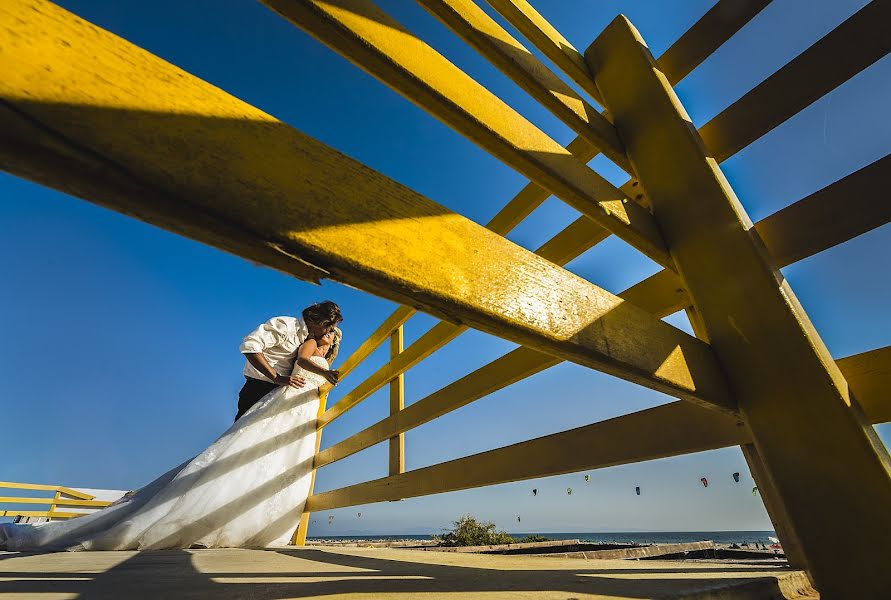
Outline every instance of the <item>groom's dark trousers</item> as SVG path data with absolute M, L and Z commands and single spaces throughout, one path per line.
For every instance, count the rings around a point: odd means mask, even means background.
M 245 377 L 246 381 L 239 394 L 238 411 L 234 421 L 236 421 L 255 404 L 268 393 L 278 387 L 277 384 L 249 377 Z

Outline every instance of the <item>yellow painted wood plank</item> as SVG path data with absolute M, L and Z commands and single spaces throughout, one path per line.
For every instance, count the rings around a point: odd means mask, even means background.
M 849 595 L 877 597 L 891 588 L 891 571 L 885 568 L 890 554 L 883 540 L 891 536 L 891 514 L 884 508 L 891 505 L 891 458 L 870 425 L 790 287 L 750 231 L 751 223 L 713 158 L 708 157 L 702 141 L 670 85 L 660 73 L 642 38 L 624 16 L 615 19 L 584 53 L 650 202 L 713 346 L 729 378 L 743 416 L 764 465 L 785 506 L 795 533 L 799 536 L 811 572 L 822 594 L 834 597 Z M 851 531 L 870 531 L 870 537 L 841 554 L 837 545 L 847 539 Z M 859 496 L 850 492 L 856 489 L 867 492 Z
M 396 475 L 405 471 L 404 439 L 404 433 L 401 432 L 389 438 L 389 475 Z M 400 374 L 390 382 L 390 392 L 389 399 L 390 417 L 397 414 L 404 409 L 404 374 Z M 401 326 L 390 338 L 390 358 L 392 362 L 403 352 L 403 330 Z
M 891 221 L 891 200 L 884 191 L 891 188 L 891 155 L 888 155 L 762 220 L 755 225 L 755 229 L 772 257 L 775 264 L 781 267 L 791 264 L 856 237 Z
M 734 0 L 720 0 L 694 27 L 682 35 L 660 59 L 667 61 L 664 69 L 672 83 L 676 83 L 699 65 L 713 50 L 718 48 L 756 15 L 762 0 Z M 537 250 L 537 254 L 559 265 L 564 265 L 606 237 L 609 233 L 586 217 L 582 217 Z M 550 192 L 531 181 L 503 208 L 485 226 L 494 232 L 505 235 L 527 217 L 550 196 Z M 598 149 L 582 137 L 577 137 L 565 148 L 582 162 L 587 163 L 600 153 Z M 637 190 L 632 190 L 636 199 L 646 204 L 645 196 L 637 197 Z M 632 181 L 627 186 L 633 188 Z
M 46 491 L 56 491 L 74 498 L 85 500 L 92 500 L 95 496 L 76 490 L 62 486 L 55 485 L 37 484 L 14 482 L 0 482 L 0 489 L 6 488 L 11 489 L 43 490 Z
M 568 126 L 598 148 L 611 160 L 627 172 L 632 174 L 632 169 L 625 155 L 623 146 L 610 122 L 540 61 L 532 53 L 471 0 L 418 0 L 420 4 L 435 16 Z
M 765 134 L 884 56 L 891 50 L 891 36 L 887 36 L 887 23 L 891 22 L 891 3 L 886 0 L 874 0 L 726 109 L 701 128 L 700 134 L 713 159 L 721 162 Z
M 769 4 L 772 0 L 720 0 L 710 9 L 688 30 L 657 59 L 657 64 L 669 82 L 674 85 L 684 78 L 697 66 L 705 60 Z
M 313 495 L 307 500 L 311 510 L 316 511 L 439 493 L 599 468 L 697 452 L 746 443 L 750 439 L 744 427 L 739 427 L 736 420 L 721 413 L 704 409 L 688 403 L 677 402 L 582 427 L 393 476 Z M 690 431 L 699 433 L 691 437 Z
M 550 60 L 596 101 L 601 102 L 600 95 L 582 55 L 526 0 L 485 0 Z
M 880 423 L 891 422 L 891 346 L 882 348 L 839 359 L 836 363 L 856 396 L 871 423 Z
M 822 251 L 888 222 L 891 217 L 891 204 L 873 200 L 874 191 L 891 185 L 891 157 L 885 157 L 756 223 L 754 227 L 777 266 L 782 267 Z M 660 318 L 691 306 L 691 300 L 682 281 L 672 271 L 664 270 L 623 291 L 619 297 Z M 537 254 L 559 265 L 566 264 L 608 234 L 586 217 L 581 217 L 537 250 Z M 427 356 L 455 338 L 446 336 L 430 336 L 416 349 L 425 351 Z M 388 375 L 418 364 L 413 362 L 397 366 Z M 373 387 L 359 399 L 364 399 L 380 387 Z M 379 381 L 386 379 L 382 372 Z
M 359 432 L 317 453 L 314 463 L 316 469 L 373 446 L 397 434 L 410 430 L 560 363 L 559 359 L 521 346 L 433 393 L 411 404 L 398 414 L 389 416 Z M 870 424 L 891 422 L 891 346 L 837 360 L 837 364 L 860 403 Z M 697 432 L 690 430 L 689 435 L 695 439 Z
M 600 224 L 666 268 L 672 268 L 672 262 L 650 213 L 627 197 L 605 179 L 575 158 L 570 152 L 378 8 L 369 0 L 262 0 L 265 4 L 288 20 L 488 151 L 553 194 Z
M 9 496 L 0 497 L 0 503 L 38 504 L 43 504 L 70 507 L 103 507 L 108 506 L 111 502 L 104 501 L 57 498 L 32 498 Z
M 330 274 L 330 278 L 427 312 L 690 400 L 732 410 L 733 405 L 710 347 L 595 286 L 299 132 L 251 106 L 47 2 L 18 0 L 0 6 L 0 98 L 10 110 L 0 115 L 0 154 L 4 168 L 200 241 L 238 251 L 241 256 L 302 276 L 307 264 Z M 243 246 L 235 248 L 225 239 L 236 231 Z M 268 261 L 268 248 L 275 248 L 280 260 Z M 553 302 L 553 289 L 561 289 L 562 304 Z M 22 137 L 20 125 L 39 127 Z
M 0 511 L 0 516 L 15 517 L 15 516 L 34 517 L 40 517 L 64 519 L 79 517 L 89 513 L 66 512 L 54 511 L 25 511 L 9 510 L 7 511 Z
M 875 199 L 875 190 L 885 189 L 891 182 L 891 157 L 886 156 L 866 167 L 782 209 L 755 224 L 754 228 L 777 267 L 783 267 L 823 251 L 891 221 L 891 203 Z M 672 271 L 664 270 L 634 285 L 619 296 L 657 316 L 664 317 L 692 304 L 684 284 Z M 564 240 L 564 244 L 569 245 L 573 240 Z

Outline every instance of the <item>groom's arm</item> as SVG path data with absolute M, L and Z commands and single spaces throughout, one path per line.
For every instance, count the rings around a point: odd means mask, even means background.
M 300 388 L 305 385 L 305 381 L 304 377 L 294 376 L 280 375 L 271 367 L 266 358 L 262 353 L 245 353 L 244 355 L 250 364 L 256 369 L 278 385 Z

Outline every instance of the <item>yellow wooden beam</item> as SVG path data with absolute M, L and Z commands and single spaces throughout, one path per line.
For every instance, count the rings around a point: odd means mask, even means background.
M 856 396 L 871 423 L 880 423 L 891 422 L 891 346 L 889 346 L 836 360 L 836 363 L 844 376 L 847 383 Z
M 397 434 L 410 430 L 560 363 L 559 359 L 521 346 L 433 393 L 411 404 L 398 414 L 390 416 L 316 454 L 314 465 L 319 468 L 377 444 Z M 837 365 L 860 402 L 869 422 L 874 424 L 891 422 L 891 346 L 836 360 Z M 690 430 L 689 434 L 694 440 L 698 432 Z
M 30 498 L 10 496 L 11 497 L 0 497 L 0 503 L 37 504 L 44 504 L 69 507 L 104 507 L 110 505 L 110 502 L 104 501 L 75 499 L 53 498 Z
M 16 0 L 0 7 L 0 98 L 10 110 L 0 117 L 0 155 L 4 169 L 56 187 L 200 241 L 233 250 L 227 236 L 237 234 L 239 255 L 302 276 L 307 265 L 330 274 L 330 278 L 433 314 L 689 400 L 734 410 L 709 346 L 328 147 L 251 106 L 47 2 Z M 561 289 L 562 302 L 553 302 L 553 289 Z M 267 262 L 270 247 L 281 258 Z M 33 128 L 23 138 L 22 124 Z
M 571 153 L 432 48 L 416 37 L 368 0 L 262 0 L 265 4 L 288 20 L 432 114 L 553 194 L 606 228 L 666 268 L 672 268 L 672 262 L 650 213 L 576 158 Z
M 404 441 L 404 433 L 401 432 L 389 438 L 389 475 L 396 475 L 405 471 Z M 390 382 L 390 390 L 389 402 L 390 416 L 396 415 L 404 409 L 404 375 L 400 374 Z M 403 328 L 399 327 L 390 338 L 390 356 L 392 362 L 403 352 Z
M 718 115 L 699 130 L 711 157 L 720 163 L 875 62 L 891 52 L 891 45 L 886 26 L 891 20 L 891 4 L 886 0 L 876 0 L 869 3 L 844 22 Z
M 772 0 L 720 0 L 710 9 L 670 47 L 657 59 L 658 67 L 673 86 L 685 77 L 768 5 Z
M 582 55 L 540 14 L 525 0 L 486 0 L 490 5 L 572 80 L 601 104 L 600 95 Z
M 891 188 L 891 155 L 888 155 L 762 220 L 755 225 L 755 229 L 777 266 L 782 267 L 816 254 L 881 226 L 891 221 L 891 202 L 884 191 Z
M 677 83 L 759 12 L 764 0 L 720 0 L 693 28 L 682 35 L 660 59 L 666 61 L 665 69 L 672 83 Z M 602 228 L 586 217 L 582 217 L 536 251 L 541 256 L 559 265 L 564 265 L 609 235 L 608 231 Z M 546 200 L 551 193 L 531 181 L 486 224 L 486 228 L 505 236 L 509 232 Z M 567 150 L 583 163 L 587 163 L 599 153 L 598 149 L 580 135 L 566 146 Z M 645 197 L 629 182 L 636 199 L 645 203 Z M 414 310 L 404 307 L 401 310 Z
M 790 205 L 755 224 L 754 228 L 778 267 L 782 267 L 820 252 L 888 222 L 891 218 L 891 203 L 872 201 L 873 191 L 891 186 L 891 156 L 888 156 Z M 691 300 L 682 281 L 671 271 L 663 270 L 622 292 L 619 297 L 660 318 L 691 306 Z M 537 254 L 559 265 L 566 264 L 608 234 L 586 217 L 581 217 L 537 250 Z M 349 396 L 350 403 L 338 409 L 337 416 L 384 385 L 388 378 L 415 365 L 418 361 L 384 366 L 373 378 L 373 385 L 360 386 L 363 394 Z M 436 335 L 426 336 L 413 345 L 411 352 L 424 358 L 456 337 L 463 329 L 451 331 L 455 326 L 442 327 L 455 334 L 450 336 Z
M 875 200 L 875 190 L 886 189 L 891 183 L 891 156 L 887 156 L 780 210 L 754 225 L 754 229 L 770 256 L 774 265 L 781 268 L 830 248 L 887 223 L 891 218 L 891 203 Z M 692 305 L 685 286 L 676 274 L 668 270 L 663 270 L 631 287 L 619 296 L 657 316 L 662 317 Z M 569 245 L 573 240 L 564 240 L 564 244 Z
M 74 498 L 85 500 L 93 500 L 95 496 L 63 486 L 55 485 L 37 484 L 13 482 L 0 482 L 0 489 L 6 488 L 11 489 L 41 490 L 44 491 L 57 491 Z
M 17 516 L 34 517 L 42 517 L 49 518 L 66 519 L 84 516 L 89 513 L 68 512 L 52 511 L 29 511 L 10 510 L 6 511 L 0 511 L 0 516 L 13 517 Z
M 670 404 L 582 427 L 393 476 L 313 495 L 307 501 L 312 511 L 317 511 L 426 495 L 599 468 L 714 449 L 746 443 L 750 439 L 744 427 L 738 426 L 736 419 L 683 402 L 675 402 Z
M 610 122 L 593 107 L 551 71 L 517 40 L 471 0 L 417 0 L 424 7 L 509 77 L 517 84 L 578 134 L 589 141 L 611 160 L 627 172 L 632 174 L 632 169 L 625 155 L 623 146 Z
M 891 571 L 883 568 L 890 556 L 883 540 L 891 536 L 891 514 L 884 508 L 891 505 L 891 459 L 853 396 L 789 286 L 749 229 L 752 225 L 713 158 L 707 156 L 704 145 L 670 85 L 658 69 L 642 38 L 624 17 L 618 17 L 587 50 L 585 56 L 650 202 L 710 339 L 731 384 L 764 465 L 786 508 L 793 528 L 801 540 L 807 562 L 821 593 L 834 597 L 848 595 L 877 597 L 891 588 Z M 848 539 L 851 531 L 871 531 L 871 536 L 842 554 L 837 545 Z M 856 489 L 866 491 L 860 495 L 850 493 Z

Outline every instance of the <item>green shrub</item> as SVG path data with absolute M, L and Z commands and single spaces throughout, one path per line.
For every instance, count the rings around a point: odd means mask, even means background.
M 517 541 L 517 543 L 524 543 L 541 542 L 550 541 L 550 539 L 544 536 L 538 535 L 531 535 L 523 538 Z
M 495 532 L 496 525 L 492 522 L 480 522 L 470 515 L 465 515 L 453 522 L 454 528 L 445 532 L 442 536 L 434 536 L 445 546 L 472 546 L 493 545 L 514 543 L 514 539 L 504 531 Z

